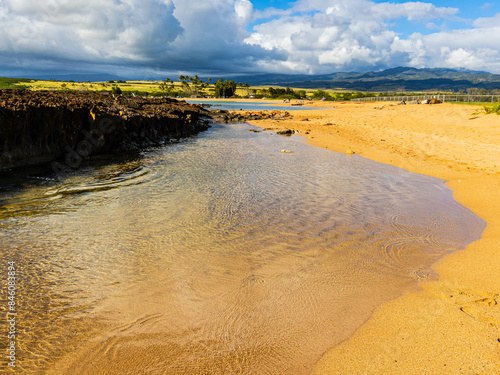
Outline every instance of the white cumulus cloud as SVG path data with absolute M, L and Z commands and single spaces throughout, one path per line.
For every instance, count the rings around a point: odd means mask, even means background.
M 395 53 L 404 53 L 406 60 L 406 65 L 417 67 L 436 67 L 465 68 L 473 70 L 482 70 L 500 73 L 500 48 L 494 39 L 490 35 L 499 35 L 500 31 L 500 26 L 458 30 L 435 33 L 427 35 L 416 33 L 412 35 L 406 40 L 396 39 L 390 49 Z
M 252 18 L 253 12 L 253 7 L 252 3 L 248 0 L 238 0 L 234 5 L 234 10 L 235 8 L 236 15 L 241 22 L 245 23 L 249 22 Z
M 97 0 L 4 0 L 0 13 L 0 32 L 2 36 L 0 43 L 0 49 L 4 58 L 8 56 L 19 61 L 32 61 L 34 68 L 39 61 L 68 61 L 96 63 L 117 63 L 124 62 L 132 63 L 152 61 L 162 55 L 163 52 L 183 31 L 179 23 L 173 16 L 174 5 L 171 1 L 143 0 L 140 4 L 132 1 Z
M 456 67 L 485 70 L 500 73 L 500 48 L 494 36 L 500 34 L 500 14 L 473 20 L 464 20 L 461 29 L 440 31 L 439 25 L 460 21 L 457 8 L 439 7 L 429 2 L 376 2 L 372 0 L 297 0 L 287 9 L 269 8 L 257 11 L 249 0 L 0 0 L 0 69 L 4 71 L 69 70 L 74 69 L 100 71 L 115 73 L 116 69 L 157 73 L 171 71 L 191 73 L 267 72 L 326 73 L 337 71 L 366 70 L 406 65 L 418 67 Z M 399 22 L 414 26 L 419 32 L 403 35 L 397 32 L 394 25 Z
M 121 65 L 128 68 L 139 67 L 151 71 L 165 71 L 236 70 L 248 70 L 257 59 L 266 61 L 268 54 L 274 59 L 280 59 L 278 54 L 268 52 L 258 46 L 252 47 L 243 42 L 248 33 L 245 28 L 252 16 L 253 8 L 249 0 L 212 0 L 208 1 L 176 0 L 1 0 L 0 7 L 0 66 L 10 68 L 31 66 L 35 69 L 44 66 L 51 70 L 60 63 L 61 69 L 67 69 L 83 63 L 98 69 L 99 64 L 112 66 Z M 68 66 L 68 62 L 74 62 L 73 66 Z
M 299 72 L 324 73 L 341 70 L 362 70 L 404 65 L 423 67 L 457 67 L 473 69 L 481 69 L 500 72 L 498 53 L 500 48 L 493 35 L 498 35 L 499 15 L 474 21 L 472 29 L 455 30 L 431 33 L 426 35 L 415 33 L 406 38 L 392 30 L 393 23 L 400 20 L 422 26 L 427 31 L 439 29 L 433 21 L 457 20 L 458 8 L 438 7 L 431 3 L 419 2 L 394 3 L 390 2 L 378 3 L 368 0 L 339 0 L 335 1 L 321 0 L 298 0 L 289 13 L 278 18 L 263 22 L 255 27 L 250 36 L 245 39 L 247 43 L 269 49 L 281 50 L 287 54 L 287 61 L 278 61 L 265 66 L 269 68 L 278 66 L 284 69 L 295 69 Z

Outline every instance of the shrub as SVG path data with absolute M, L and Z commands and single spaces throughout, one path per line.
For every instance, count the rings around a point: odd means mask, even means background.
M 28 79 L 8 78 L 4 77 L 0 77 L 0 89 L 26 89 L 29 87 L 26 85 L 21 84 L 24 82 L 30 82 L 30 80 Z
M 497 113 L 495 114 L 500 115 L 500 103 L 492 106 L 484 106 L 484 111 L 485 109 L 486 114 Z
M 316 99 L 320 99 L 324 98 L 329 101 L 334 100 L 334 96 L 333 98 L 330 94 L 323 90 L 317 90 L 313 92 L 312 97 Z
M 116 85 L 112 87 L 111 92 L 112 94 L 116 94 L 118 95 L 122 94 L 122 90 Z

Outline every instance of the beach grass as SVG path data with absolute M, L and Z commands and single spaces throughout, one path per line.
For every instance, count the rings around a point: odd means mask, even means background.
M 492 106 L 485 105 L 483 108 L 487 114 L 495 113 L 498 115 L 500 115 L 500 103 L 498 103 Z

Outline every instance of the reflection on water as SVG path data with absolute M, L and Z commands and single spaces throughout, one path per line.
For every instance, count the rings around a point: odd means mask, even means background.
M 435 276 L 428 267 L 445 253 L 459 249 L 480 236 L 485 223 L 452 199 L 451 192 L 441 180 L 406 172 L 393 167 L 304 145 L 298 137 L 283 137 L 271 132 L 253 133 L 248 125 L 218 125 L 196 138 L 152 150 L 125 162 L 96 161 L 60 182 L 48 176 L 21 182 L 3 176 L 0 215 L 1 262 L 15 261 L 19 268 L 18 286 L 19 338 L 18 367 L 26 373 L 83 374 L 164 374 L 306 374 L 325 351 L 347 337 L 367 319 L 376 306 L 416 286 L 416 280 Z M 280 153 L 284 147 L 294 153 Z

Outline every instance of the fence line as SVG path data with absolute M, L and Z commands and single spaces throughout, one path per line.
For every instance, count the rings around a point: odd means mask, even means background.
M 434 98 L 443 102 L 465 102 L 469 103 L 480 102 L 500 102 L 500 95 L 444 95 L 441 94 L 437 95 L 428 95 L 406 96 L 378 97 L 370 97 L 351 99 L 351 101 L 359 101 L 368 102 L 375 101 L 406 102 L 410 102 L 420 100 L 424 100 Z

